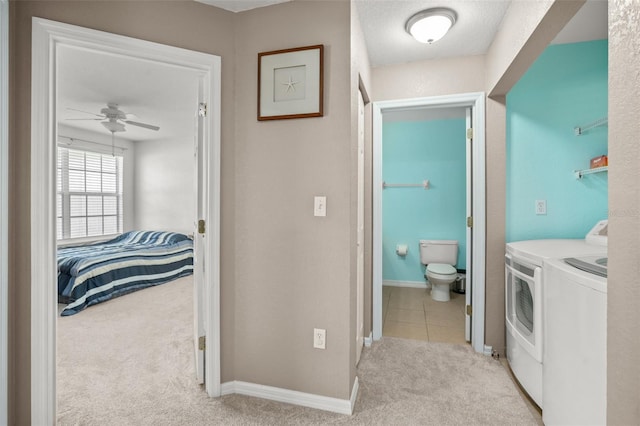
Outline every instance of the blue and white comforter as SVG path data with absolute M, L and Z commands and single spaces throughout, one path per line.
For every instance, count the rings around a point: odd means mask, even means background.
M 193 273 L 193 241 L 185 235 L 177 233 L 152 231 L 129 231 L 109 241 L 83 246 L 58 248 L 58 288 L 59 302 L 68 304 L 61 313 L 62 316 L 72 315 L 79 312 L 87 307 L 133 291 L 167 282 Z

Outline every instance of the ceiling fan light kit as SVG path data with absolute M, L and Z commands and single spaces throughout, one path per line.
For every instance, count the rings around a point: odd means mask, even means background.
M 456 12 L 448 8 L 431 8 L 419 12 L 410 17 L 405 26 L 406 31 L 414 37 L 418 42 L 430 44 L 442 38 L 456 22 L 457 17 Z
M 108 121 L 104 121 L 100 123 L 108 130 L 113 133 L 116 132 L 124 132 L 125 128 L 124 124 L 121 123 L 114 120 L 110 120 Z
M 91 112 L 68 108 L 70 110 L 82 112 L 88 114 L 94 115 L 100 118 L 72 119 L 68 120 L 106 120 L 100 122 L 110 133 L 121 132 L 125 132 L 126 128 L 125 124 L 127 124 L 151 130 L 158 131 L 161 127 L 150 124 L 133 121 L 127 119 L 129 114 L 126 113 L 119 109 L 118 103 L 108 103 L 106 108 L 100 109 L 100 114 L 96 114 Z

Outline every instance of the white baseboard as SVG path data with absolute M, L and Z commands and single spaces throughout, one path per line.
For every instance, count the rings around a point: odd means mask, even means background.
M 234 381 L 221 384 L 221 395 L 238 394 L 250 396 L 286 403 L 302 406 L 343 414 L 352 415 L 359 388 L 359 382 L 356 376 L 353 387 L 350 400 L 346 400 L 318 395 L 252 383 L 240 381 Z
M 492 346 L 488 345 L 485 344 L 484 347 L 483 354 L 487 356 L 491 356 L 493 352 L 493 350 Z
M 364 343 L 365 347 L 369 347 L 371 346 L 373 341 L 372 334 L 371 332 L 368 336 L 364 338 Z
M 416 288 L 426 289 L 430 288 L 430 284 L 425 280 L 424 282 L 418 281 L 409 281 L 387 280 L 383 280 L 383 286 L 399 287 Z

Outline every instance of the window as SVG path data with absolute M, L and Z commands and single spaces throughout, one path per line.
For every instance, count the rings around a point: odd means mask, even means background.
M 58 147 L 57 178 L 57 239 L 62 240 L 87 237 L 93 237 L 121 233 L 123 228 L 123 157 L 119 155 L 111 155 L 62 147 Z

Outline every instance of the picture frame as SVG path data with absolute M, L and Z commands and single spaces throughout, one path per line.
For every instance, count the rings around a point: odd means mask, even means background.
M 324 46 L 320 45 L 308 46 L 258 53 L 258 121 L 285 119 L 316 117 L 323 117 L 323 88 Z

